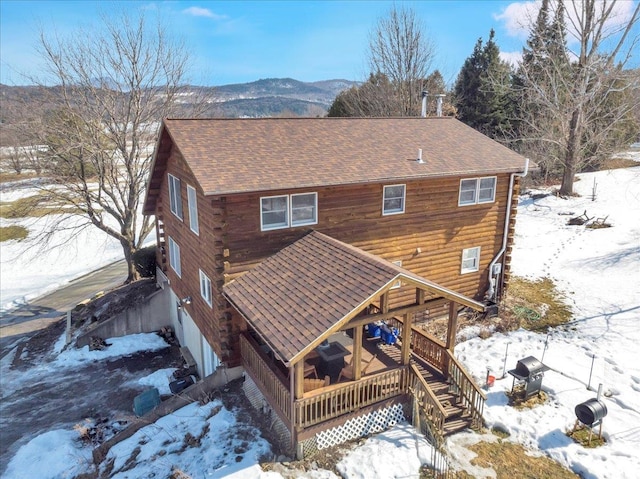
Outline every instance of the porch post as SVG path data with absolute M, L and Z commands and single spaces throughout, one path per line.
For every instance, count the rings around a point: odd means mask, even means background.
M 389 294 L 390 293 L 386 292 L 381 295 L 380 300 L 380 307 L 381 313 L 387 313 L 389 310 Z
M 294 385 L 295 390 L 294 395 L 296 399 L 302 398 L 304 391 L 304 361 L 302 360 L 295 364 L 294 369 L 294 378 L 295 376 Z
M 401 352 L 401 361 L 403 365 L 408 365 L 410 360 L 411 344 L 410 345 L 411 338 L 412 320 L 413 314 L 408 313 L 403 315 L 402 347 Z
M 454 301 L 450 301 L 449 306 L 449 314 L 448 329 L 447 334 L 446 347 L 449 351 L 453 352 L 455 345 L 456 341 L 457 321 L 458 312 L 457 311 L 457 303 Z
M 361 379 L 361 364 L 362 352 L 363 330 L 363 325 L 359 325 L 354 328 L 353 341 L 353 366 L 354 380 L 358 380 Z

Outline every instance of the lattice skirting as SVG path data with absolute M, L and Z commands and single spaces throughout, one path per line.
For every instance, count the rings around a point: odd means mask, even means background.
M 321 450 L 336 445 L 341 444 L 349 440 L 358 438 L 377 433 L 385 430 L 400 422 L 405 421 L 405 417 L 402 404 L 395 404 L 393 405 L 349 420 L 342 425 L 316 434 L 315 439 L 317 449 Z M 304 447 L 305 452 L 308 447 Z
M 245 395 L 254 408 L 261 414 L 269 415 L 271 422 L 271 428 L 276 432 L 279 441 L 279 445 L 283 451 L 290 449 L 291 445 L 291 438 L 290 431 L 275 412 L 271 408 L 261 392 L 249 375 L 245 375 L 245 379 L 243 385 L 243 391 Z

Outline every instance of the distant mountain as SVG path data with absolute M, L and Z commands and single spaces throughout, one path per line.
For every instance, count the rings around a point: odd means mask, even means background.
M 324 116 L 337 95 L 342 91 L 358 83 L 357 82 L 340 79 L 311 82 L 303 82 L 290 78 L 269 78 L 246 83 L 207 87 L 199 86 L 189 86 L 181 97 L 180 103 L 187 106 L 191 97 L 190 92 L 197 92 L 213 99 L 207 116 L 224 117 L 312 116 Z M 0 110 L 0 123 L 9 124 L 15 123 L 18 116 L 17 109 L 40 111 L 46 97 L 46 88 L 31 86 L 12 86 L 0 84 L 0 96 L 2 103 Z
M 308 83 L 289 78 L 268 78 L 248 83 L 224 85 L 213 87 L 211 93 L 216 99 L 216 106 L 220 116 L 230 117 L 252 117 L 279 116 L 290 114 L 301 116 L 323 116 L 339 93 L 358 83 L 351 81 L 338 79 L 321 81 Z

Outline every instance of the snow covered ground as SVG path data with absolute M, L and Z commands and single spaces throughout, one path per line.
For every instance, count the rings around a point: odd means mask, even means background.
M 0 243 L 0 278 L 3 278 L 0 290 L 0 311 L 10 310 L 33 299 L 52 291 L 87 273 L 123 258 L 122 248 L 118 241 L 94 227 L 88 227 L 74 231 L 66 230 L 54 233 L 49 246 L 44 250 L 32 241 L 36 232 L 45 230 L 59 215 L 51 215 L 38 218 L 0 219 L 0 226 L 24 226 L 31 234 L 23 241 L 8 241 Z M 10 202 L 38 194 L 39 189 L 29 185 L 30 181 L 17 182 L 13 188 L 9 188 L 5 184 L 0 190 L 0 202 Z M 72 223 L 81 224 L 78 218 L 69 223 L 70 227 Z
M 489 391 L 484 413 L 487 424 L 510 432 L 509 439 L 546 454 L 588 479 L 637 479 L 640 468 L 640 363 L 637 349 L 640 342 L 640 167 L 582 174 L 575 190 L 583 196 L 567 199 L 550 196 L 536 200 L 524 196 L 519 204 L 512 272 L 529 278 L 550 277 L 555 281 L 572 308 L 575 320 L 544 335 L 522 330 L 485 339 L 475 338 L 459 343 L 455 353 L 478 380 L 483 383 L 488 368 L 499 379 Z M 256 461 L 269 445 L 216 401 L 203 406 L 191 405 L 147 427 L 112 449 L 109 456 L 118 469 L 139 448 L 135 467 L 115 474 L 115 478 L 167 477 L 174 467 L 194 477 L 282 479 L 279 472 L 263 472 Z M 429 445 L 406 425 L 399 425 L 387 432 L 371 438 L 347 455 L 336 467 L 344 478 L 373 478 L 418 477 L 418 467 L 430 458 Z M 75 431 L 55 430 L 39 436 L 21 448 L 10 463 L 5 475 L 6 479 L 39 477 L 43 479 L 68 477 L 89 469 L 90 449 L 78 441 Z M 532 354 L 553 369 L 544 376 L 543 387 L 550 399 L 547 403 L 525 411 L 509 408 L 504 392 L 511 389 L 511 377 L 502 378 L 504 370 L 514 368 L 516 361 Z M 584 449 L 564 434 L 575 422 L 574 406 L 594 396 L 599 383 L 603 385 L 603 399 L 609 412 L 602 423 L 606 445 L 593 449 Z M 567 226 L 568 212 L 575 217 L 586 210 L 589 217 L 605 218 L 612 228 L 590 230 L 582 226 Z M 470 434 L 460 434 L 450 440 L 451 451 L 465 463 L 460 446 L 470 441 Z M 334 473 L 315 469 L 296 476 L 311 479 L 334 479 Z M 162 373 L 146 379 L 146 384 L 167 387 Z M 476 477 L 491 477 L 491 471 L 475 468 L 470 471 Z M 183 445 L 187 432 L 200 441 L 189 447 Z M 24 267 L 18 263 L 6 270 L 3 262 L 2 277 Z M 87 360 L 99 359 L 87 352 L 80 355 Z M 595 180 L 596 200 L 591 198 Z M 38 291 L 20 293 L 28 297 Z M 591 375 L 591 390 L 586 389 Z M 87 250 L 88 257 L 97 255 Z

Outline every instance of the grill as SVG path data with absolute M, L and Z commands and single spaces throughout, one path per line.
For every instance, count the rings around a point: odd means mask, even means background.
M 587 426 L 592 427 L 598 425 L 607 414 L 607 408 L 603 401 L 596 398 L 593 398 L 579 404 L 575 408 L 575 413 L 579 421 Z
M 534 395 L 538 394 L 541 389 L 544 372 L 550 369 L 533 356 L 529 356 L 518 361 L 515 369 L 509 370 L 508 373 L 514 377 L 514 380 L 512 388 L 512 394 L 515 394 L 516 386 L 523 386 L 525 400 Z

